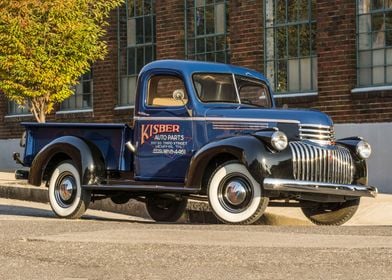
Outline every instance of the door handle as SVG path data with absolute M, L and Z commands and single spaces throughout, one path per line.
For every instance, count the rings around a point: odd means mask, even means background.
M 150 114 L 143 112 L 139 112 L 136 114 L 143 116 L 150 116 Z

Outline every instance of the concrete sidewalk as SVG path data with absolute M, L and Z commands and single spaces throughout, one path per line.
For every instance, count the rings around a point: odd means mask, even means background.
M 8 172 L 0 172 L 0 183 L 6 182 L 10 182 L 17 181 L 16 179 L 15 181 L 15 177 L 14 173 Z
M 392 225 L 392 195 L 386 194 L 380 194 L 375 198 L 362 198 L 360 206 L 358 211 L 355 215 L 346 225 Z M 0 197 L 48 203 L 47 190 L 45 187 L 35 187 L 28 185 L 25 180 L 16 180 L 13 173 L 7 172 L 0 172 Z M 299 208 L 285 207 L 268 207 L 266 213 L 261 220 L 261 224 L 274 225 L 312 225 L 303 214 Z M 144 218 L 149 218 L 143 203 L 137 202 L 133 200 L 125 204 L 119 205 L 112 203 L 110 199 L 105 199 L 93 202 L 89 207 L 93 209 L 137 216 Z M 216 223 L 217 221 L 209 210 L 208 204 L 191 200 L 188 204 L 188 214 L 184 221 L 200 223 Z

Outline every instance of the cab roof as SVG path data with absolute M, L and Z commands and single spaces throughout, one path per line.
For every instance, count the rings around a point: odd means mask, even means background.
M 158 60 L 150 63 L 143 67 L 140 73 L 141 75 L 145 72 L 155 69 L 171 69 L 180 72 L 185 76 L 190 76 L 195 73 L 232 73 L 238 75 L 246 76 L 264 81 L 268 84 L 267 79 L 261 73 L 247 68 L 226 64 L 221 63 L 209 62 L 186 60 Z

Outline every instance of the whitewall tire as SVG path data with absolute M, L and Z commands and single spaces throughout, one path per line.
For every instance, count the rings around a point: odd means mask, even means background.
M 217 218 L 225 223 L 234 224 L 252 224 L 261 218 L 268 204 L 269 199 L 263 196 L 262 190 L 260 185 L 252 176 L 244 165 L 238 162 L 230 161 L 218 167 L 212 175 L 209 181 L 207 193 L 209 202 L 211 209 Z
M 81 186 L 81 177 L 77 169 L 71 161 L 64 161 L 57 165 L 52 174 L 49 183 L 49 191 L 48 189 L 49 200 L 51 207 L 54 212 L 58 217 L 63 218 L 75 219 L 81 217 L 87 209 L 91 199 L 90 192 L 82 189 Z

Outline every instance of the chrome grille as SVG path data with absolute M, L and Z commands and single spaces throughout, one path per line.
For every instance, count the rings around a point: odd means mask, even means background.
M 299 135 L 301 140 L 308 140 L 319 143 L 320 144 L 325 144 L 329 145 L 335 141 L 335 137 L 333 127 L 331 126 L 320 125 L 308 124 L 300 124 L 299 129 Z
M 292 152 L 293 162 L 293 174 L 295 179 L 300 180 L 316 182 L 324 182 L 342 184 L 350 184 L 353 180 L 353 161 L 349 150 L 340 146 L 330 146 L 328 147 L 316 146 L 309 144 L 295 141 L 289 143 Z

